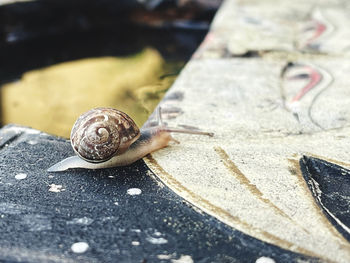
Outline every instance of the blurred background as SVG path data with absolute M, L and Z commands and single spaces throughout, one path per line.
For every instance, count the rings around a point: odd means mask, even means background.
M 89 109 L 100 106 L 113 107 L 126 112 L 141 126 L 172 84 L 183 67 L 206 35 L 211 21 L 222 0 L 76 0 L 72 1 L 56 0 L 18 1 L 0 0 L 0 118 L 1 126 L 10 123 L 14 123 L 32 127 L 48 133 L 68 138 L 73 124 L 78 116 Z

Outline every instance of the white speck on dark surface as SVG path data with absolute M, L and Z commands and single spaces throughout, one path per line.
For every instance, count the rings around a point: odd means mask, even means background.
M 131 188 L 127 190 L 127 194 L 132 195 L 140 195 L 142 193 L 141 189 L 137 188 Z
M 154 244 L 159 245 L 168 243 L 168 240 L 164 239 L 166 238 L 159 237 L 161 238 L 156 238 L 152 237 L 148 236 L 150 237 L 146 237 L 146 240 L 151 243 Z
M 65 191 L 65 190 L 62 185 L 50 184 L 49 187 L 50 185 L 49 191 L 52 192 L 59 193 L 57 192 Z
M 88 225 L 92 224 L 94 220 L 90 218 L 86 217 L 81 217 L 83 218 L 74 218 L 71 220 L 66 222 L 67 224 L 76 225 Z
M 26 142 L 31 145 L 36 145 L 38 142 L 34 140 L 30 140 Z
M 118 201 L 114 202 L 114 205 L 118 206 L 120 204 L 117 202 Z
M 22 180 L 27 178 L 27 174 L 23 173 L 18 173 L 20 174 L 16 174 L 15 177 L 16 180 Z
M 179 259 L 172 259 L 171 262 L 174 263 L 192 263 L 194 262 L 192 258 L 190 257 L 192 256 L 186 255 L 181 255 Z
M 258 258 L 256 261 L 256 263 L 275 263 L 275 260 L 269 257 L 263 257 L 265 256 Z
M 77 242 L 73 244 L 72 243 L 71 249 L 74 253 L 78 253 L 79 254 L 84 253 L 88 250 L 89 246 L 88 243 L 84 242 Z
M 153 234 L 158 237 L 162 235 L 160 232 L 157 231 Z
M 170 255 L 161 254 L 156 256 L 158 257 L 156 258 L 163 260 L 167 260 L 171 259 L 172 256 Z
M 140 242 L 138 241 L 132 241 L 131 245 L 132 244 L 134 246 L 139 246 L 140 244 Z

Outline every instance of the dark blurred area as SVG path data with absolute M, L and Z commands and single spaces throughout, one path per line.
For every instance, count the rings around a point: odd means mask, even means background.
M 191 55 L 200 43 L 208 30 L 212 18 L 220 4 L 222 0 L 116 0 L 38 0 L 37 1 L 17 2 L 0 6 L 0 83 L 11 81 L 19 77 L 23 72 L 57 63 L 89 57 L 110 56 L 122 56 L 137 52 L 146 46 L 154 47 L 161 53 L 164 58 L 170 60 L 175 59 L 188 60 Z

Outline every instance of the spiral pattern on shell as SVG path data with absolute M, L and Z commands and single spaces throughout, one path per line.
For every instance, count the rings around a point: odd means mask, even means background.
M 71 143 L 74 150 L 80 157 L 90 162 L 102 162 L 107 160 L 114 156 L 118 151 L 119 149 L 128 148 L 139 136 L 140 132 L 137 126 L 131 118 L 125 113 L 115 109 L 109 108 L 95 108 L 85 113 L 78 118 L 73 127 L 71 133 Z

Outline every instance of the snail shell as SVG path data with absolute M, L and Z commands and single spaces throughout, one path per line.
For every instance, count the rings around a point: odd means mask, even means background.
M 111 108 L 95 108 L 85 113 L 78 118 L 72 129 L 70 138 L 72 147 L 78 156 L 89 162 L 99 163 L 108 160 L 117 154 L 121 154 L 127 150 L 131 144 L 135 142 L 140 136 L 140 131 L 136 124 L 128 115 L 121 111 Z

